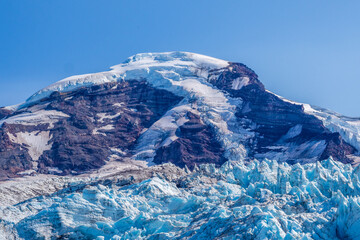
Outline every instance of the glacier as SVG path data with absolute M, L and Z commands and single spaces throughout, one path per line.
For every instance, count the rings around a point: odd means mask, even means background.
M 22 177 L 0 182 L 0 239 L 250 239 L 360 239 L 360 165 L 360 156 L 352 155 L 353 161 L 351 165 L 335 161 L 331 158 L 321 161 L 317 158 L 325 149 L 326 141 L 308 141 L 298 146 L 290 143 L 268 146 L 273 152 L 255 155 L 255 159 L 248 159 L 245 143 L 254 137 L 255 122 L 245 118 L 240 121 L 236 116 L 237 111 L 246 112 L 253 111 L 244 102 L 210 83 L 230 66 L 227 61 L 187 52 L 138 53 L 121 64 L 113 66 L 110 71 L 69 77 L 40 90 L 23 103 L 6 109 L 20 112 L 0 120 L 0 126 L 12 125 L 35 126 L 48 124 L 41 130 L 8 134 L 10 140 L 29 150 L 34 161 L 33 168 L 18 173 Z M 110 149 L 112 153 L 105 165 L 91 171 L 78 173 L 73 171 L 67 176 L 51 175 L 63 173 L 57 167 L 49 167 L 48 175 L 37 171 L 37 161 L 41 154 L 52 146 L 50 130 L 59 122 L 72 117 L 68 114 L 52 109 L 44 99 L 56 92 L 70 92 L 80 88 L 107 83 L 114 84 L 132 80 L 144 81 L 153 87 L 171 92 L 182 99 L 152 124 L 143 129 L 133 149 L 121 149 L 115 146 Z M 179 137 L 175 132 L 190 120 L 186 113 L 193 113 L 214 131 L 216 140 L 222 145 L 227 162 L 218 168 L 213 164 L 195 165 L 194 169 L 180 168 L 170 163 L 155 165 L 153 161 L 157 149 L 169 145 Z M 306 104 L 294 102 L 277 96 L 285 101 L 302 106 L 304 113 L 315 116 L 332 132 L 337 132 L 360 152 L 360 119 L 346 117 L 328 110 Z M 95 116 L 101 124 L 90 131 L 94 135 L 107 135 L 101 130 L 111 130 L 115 126 L 110 120 L 115 119 L 124 113 L 120 110 L 116 112 L 98 112 Z M 280 139 L 284 141 L 300 136 L 305 129 L 301 122 L 290 128 Z M 234 78 L 230 86 L 231 90 L 240 90 L 252 83 L 249 77 Z M 297 157 L 304 150 L 308 150 L 310 159 L 296 159 L 305 164 L 290 165 L 279 160 Z M 122 102 L 113 102 L 110 106 L 121 107 Z M 130 107 L 128 111 L 137 111 Z M 126 155 L 132 151 L 133 155 Z
M 128 181 L 124 181 L 120 176 L 95 183 L 88 178 L 85 182 L 74 178 L 67 187 L 54 193 L 33 198 L 14 204 L 10 204 L 0 208 L 0 239 L 170 239 L 353 239 L 360 239 L 360 180 L 360 168 L 334 161 L 330 158 L 321 162 L 302 165 L 290 165 L 270 160 L 246 162 L 242 161 L 228 161 L 218 169 L 212 164 L 201 165 L 192 171 L 184 171 L 169 163 L 162 165 L 163 169 L 173 169 L 166 173 L 158 172 L 153 176 L 138 182 L 133 180 L 139 176 L 127 176 Z M 142 169 L 138 174 L 144 174 Z

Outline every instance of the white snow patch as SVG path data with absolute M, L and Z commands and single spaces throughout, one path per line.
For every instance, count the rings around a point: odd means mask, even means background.
M 297 124 L 297 125 L 289 129 L 289 131 L 281 138 L 284 140 L 293 138 L 299 135 L 302 131 L 302 126 L 301 124 Z
M 124 103 L 116 103 L 112 105 L 116 107 L 120 107 L 124 106 Z
M 33 169 L 29 169 L 31 170 L 27 170 L 20 172 L 16 173 L 19 175 L 32 175 L 30 174 L 35 173 L 37 172 Z
M 122 156 L 125 156 L 127 153 L 118 148 L 111 148 L 111 151 Z
M 276 96 L 282 100 L 289 103 L 297 105 L 305 105 L 302 103 L 300 103 L 289 100 L 283 97 L 272 92 L 268 90 L 265 90 L 265 91 L 270 93 Z
M 28 152 L 31 157 L 33 161 L 33 169 L 37 170 L 38 166 L 38 162 L 37 162 L 39 158 L 43 153 L 44 151 L 49 150 L 51 149 L 52 145 L 53 144 L 48 142 L 51 140 L 50 131 L 34 131 L 32 132 L 18 132 L 14 135 L 8 132 L 7 133 L 9 137 L 10 140 L 15 143 L 19 144 L 28 149 Z
M 121 115 L 123 112 L 120 111 L 113 115 L 109 115 L 108 113 L 97 113 L 96 115 L 99 119 L 97 120 L 101 123 L 103 123 L 105 119 L 113 119 Z
M 98 132 L 101 130 L 110 130 L 115 129 L 114 125 L 108 124 L 110 125 L 106 125 L 98 128 L 94 128 L 92 131 L 92 134 L 100 134 L 106 136 L 106 134 L 102 132 Z
M 275 150 L 285 150 L 288 148 L 284 146 L 267 146 L 266 149 Z
M 55 167 L 47 167 L 47 171 L 48 170 L 50 174 L 61 174 L 63 171 Z
M 188 103 L 183 105 L 177 106 L 170 110 L 161 118 L 157 121 L 148 129 L 140 136 L 139 142 L 137 148 L 137 152 L 134 156 L 134 159 L 139 160 L 145 160 L 149 162 L 152 162 L 156 149 L 162 146 L 166 146 L 177 139 L 176 132 L 177 129 L 188 121 L 186 117 L 187 112 L 194 111 Z
M 52 125 L 60 119 L 69 117 L 70 116 L 60 111 L 52 110 L 47 111 L 45 110 L 38 110 L 40 111 L 28 112 L 23 113 L 1 120 L 0 123 L 0 127 L 5 122 L 8 124 L 15 124 L 28 125 L 35 126 L 39 124 L 44 124 L 48 123 L 50 124 L 49 129 L 54 127 Z
M 241 77 L 234 79 L 232 83 L 232 89 L 236 90 L 240 90 L 243 87 L 249 84 L 250 79 L 247 77 Z
M 4 109 L 12 111 L 16 111 L 19 107 L 20 106 L 24 103 L 21 103 L 19 104 L 8 106 L 3 107 Z

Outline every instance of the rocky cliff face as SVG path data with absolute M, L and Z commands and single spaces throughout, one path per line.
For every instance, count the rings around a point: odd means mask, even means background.
M 176 134 L 177 139 L 168 145 L 158 148 L 153 161 L 158 164 L 169 162 L 173 163 L 178 166 L 183 167 L 188 166 L 191 170 L 196 165 L 209 163 L 210 162 L 219 167 L 227 160 L 224 156 L 224 150 L 220 144 L 216 139 L 216 135 L 210 127 L 202 122 L 199 116 L 189 112 L 187 115 L 188 121 L 177 129 Z
M 262 83 L 258 80 L 257 75 L 251 70 L 242 64 L 233 63 L 225 70 L 221 74 L 218 78 L 213 81 L 215 86 L 229 93 L 231 97 L 243 99 L 243 104 L 237 109 L 236 116 L 240 119 L 248 119 L 257 126 L 254 130 L 256 137 L 252 139 L 248 146 L 252 157 L 266 157 L 291 163 L 313 161 L 315 157 L 318 160 L 326 159 L 332 155 L 336 160 L 346 163 L 352 162 L 347 156 L 356 152 L 355 148 L 345 142 L 342 138 L 339 133 L 333 133 L 322 124 L 324 123 L 313 115 L 305 114 L 303 106 L 295 104 L 285 101 L 277 96 L 266 90 Z M 234 79 L 240 81 L 247 83 L 237 89 L 234 85 Z
M 164 90 L 155 89 L 144 81 L 129 81 L 125 82 L 102 84 L 65 93 L 55 92 L 40 102 L 21 110 L 19 115 L 29 112 L 36 113 L 40 111 L 61 113 L 63 117 L 57 121 L 49 123 L 45 121 L 35 125 L 17 124 L 9 124 L 5 122 L 0 130 L 2 134 L 0 159 L 10 160 L 2 162 L 3 176 L 12 176 L 17 172 L 32 169 L 42 173 L 57 173 L 66 174 L 82 172 L 101 167 L 112 157 L 122 157 L 128 154 L 143 130 L 149 127 L 163 115 L 171 107 L 178 103 L 182 98 Z M 12 117 L 17 118 L 17 111 Z
M 354 129 L 336 132 L 336 127 L 326 127 L 322 118 L 305 110 L 302 104 L 293 103 L 267 91 L 254 72 L 243 64 L 229 62 L 191 53 L 173 52 L 175 53 L 139 54 L 130 58 L 124 63 L 113 67 L 109 72 L 76 76 L 63 80 L 37 92 L 27 101 L 13 110 L 5 108 L 0 109 L 1 124 L 0 133 L 0 179 L 35 173 L 48 173 L 65 175 L 82 173 L 97 169 L 112 161 L 121 161 L 125 158 L 145 161 L 150 165 L 171 162 L 178 166 L 193 169 L 195 165 L 212 162 L 218 167 L 228 160 L 248 160 L 268 158 L 292 164 L 299 163 L 315 162 L 332 156 L 335 160 L 347 163 L 356 163 L 356 155 L 360 147 L 347 140 L 350 133 L 357 136 Z

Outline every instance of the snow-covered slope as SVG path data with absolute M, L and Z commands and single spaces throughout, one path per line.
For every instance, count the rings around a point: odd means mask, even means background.
M 63 79 L 37 92 L 28 99 L 24 105 L 27 105 L 39 100 L 50 95 L 53 91 L 66 92 L 71 91 L 81 87 L 83 87 L 117 81 L 132 79 L 138 79 L 138 80 L 146 78 L 152 83 L 161 86 L 167 83 L 162 79 L 161 75 L 167 75 L 163 78 L 170 77 L 170 78 L 189 77 L 193 76 L 207 78 L 209 70 L 220 69 L 230 65 L 227 61 L 222 60 L 198 54 L 183 52 L 167 52 L 165 53 L 145 53 L 137 54 L 131 57 L 122 64 L 111 67 L 112 70 L 105 72 L 90 74 L 78 75 Z
M 304 103 L 300 103 L 289 100 L 277 95 L 279 97 L 283 100 L 293 104 L 303 106 L 305 113 L 315 116 L 322 121 L 325 126 L 333 132 L 337 132 L 349 143 L 353 146 L 360 152 L 360 118 L 348 117 L 327 109 L 312 105 Z
M 332 111 L 322 108 L 314 106 L 310 106 L 309 104 L 304 104 L 304 108 L 306 113 L 311 114 L 319 118 L 324 124 L 327 128 L 334 132 L 340 133 L 343 138 L 353 146 L 357 148 L 358 151 L 360 151 L 360 118 L 355 118 L 347 117 Z

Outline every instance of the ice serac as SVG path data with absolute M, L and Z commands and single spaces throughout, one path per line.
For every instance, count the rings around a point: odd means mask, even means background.
M 310 113 L 306 106 L 288 101 L 266 90 L 254 71 L 243 64 L 230 62 L 198 54 L 183 52 L 169 52 L 165 53 L 146 53 L 134 55 L 121 64 L 113 66 L 110 71 L 69 77 L 53 84 L 35 93 L 24 104 L 0 109 L 0 167 L 0 179 L 38 173 L 72 175 L 96 170 L 112 162 L 127 159 L 145 161 L 150 165 L 171 162 L 181 167 L 188 166 L 191 170 L 202 163 L 212 163 L 218 167 L 228 160 L 232 161 L 262 159 L 271 159 L 292 164 L 314 162 L 332 157 L 339 162 L 356 164 L 359 160 L 359 134 L 357 122 L 337 117 L 342 121 L 324 115 L 325 111 Z
M 201 165 L 192 172 L 186 172 L 170 163 L 127 172 L 119 172 L 105 179 L 63 179 L 56 186 L 69 182 L 69 187 L 50 195 L 29 200 L 0 208 L 0 236 L 6 236 L 10 239 L 140 239 L 287 239 L 359 239 L 360 194 L 359 169 L 334 161 L 330 158 L 321 162 L 302 165 L 298 164 L 290 165 L 269 160 L 246 162 L 227 162 L 217 169 L 214 164 Z M 150 171 L 156 175 L 149 177 Z

